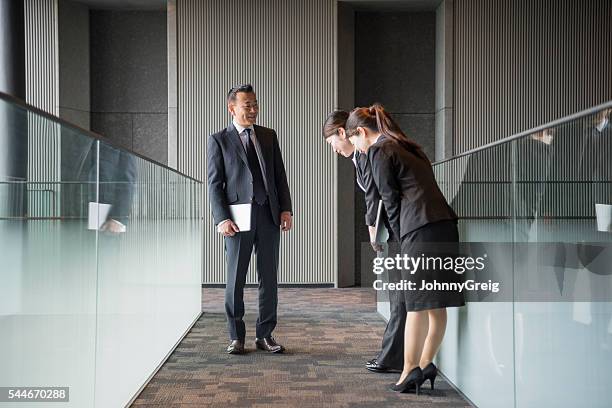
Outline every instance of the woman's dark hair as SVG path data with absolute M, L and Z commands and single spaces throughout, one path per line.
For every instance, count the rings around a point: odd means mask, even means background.
M 340 110 L 335 110 L 329 114 L 327 118 L 324 123 L 322 132 L 325 139 L 329 138 L 337 133 L 339 128 L 344 128 L 347 120 L 349 116 L 348 112 Z
M 234 87 L 230 89 L 227 95 L 227 101 L 230 102 L 234 102 L 236 99 L 236 95 L 241 92 L 248 93 L 252 93 L 254 92 L 253 88 L 251 84 L 243 84 Z
M 367 107 L 355 108 L 350 114 L 346 122 L 345 128 L 348 136 L 354 136 L 357 131 L 357 127 L 363 127 L 375 132 L 379 132 L 387 137 L 393 142 L 398 144 L 408 150 L 429 161 L 422 149 L 421 146 L 406 136 L 395 122 L 386 111 L 382 105 L 377 104 Z

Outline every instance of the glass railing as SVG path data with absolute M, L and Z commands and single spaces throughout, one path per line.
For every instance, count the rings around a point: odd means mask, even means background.
M 610 118 L 612 102 L 588 111 L 517 136 L 496 144 L 435 164 L 434 169 L 441 189 L 459 216 L 460 237 L 463 242 L 492 244 L 504 243 L 511 254 L 512 264 L 503 280 L 512 286 L 512 298 L 496 301 L 474 301 L 459 309 L 450 308 L 447 333 L 438 357 L 438 363 L 445 376 L 475 404 L 484 407 L 612 407 L 609 383 L 612 376 L 612 299 L 609 295 L 612 284 L 612 149 L 612 125 L 606 123 Z M 525 248 L 535 248 L 531 258 Z
M 1 95 L 0 100 L 0 129 L 3 153 L 0 157 L 0 399 L 0 406 L 115 407 L 127 405 L 170 353 L 201 313 L 201 280 L 202 266 L 201 183 L 133 153 L 114 147 L 95 135 Z M 10 393 L 6 386 L 18 391 L 30 388 L 64 387 L 55 393 Z M 42 402 L 17 402 L 36 395 Z M 59 395 L 67 397 L 61 402 L 50 402 Z

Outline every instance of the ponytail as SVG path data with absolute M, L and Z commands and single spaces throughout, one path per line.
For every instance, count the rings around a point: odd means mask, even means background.
M 394 142 L 429 162 L 429 160 L 423 151 L 421 146 L 407 137 L 389 115 L 382 105 L 376 103 L 369 108 L 371 113 L 375 114 L 378 131 L 382 134 L 390 138 Z
M 382 105 L 375 104 L 367 108 L 363 107 L 353 109 L 347 119 L 345 128 L 349 136 L 355 132 L 358 127 L 368 128 L 372 131 L 377 132 L 386 136 L 393 142 L 410 151 L 430 164 L 430 162 L 420 145 L 407 137 L 386 111 Z

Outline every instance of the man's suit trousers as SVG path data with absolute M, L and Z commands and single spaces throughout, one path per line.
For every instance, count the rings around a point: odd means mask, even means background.
M 269 204 L 259 205 L 253 202 L 251 214 L 251 230 L 237 233 L 232 237 L 225 237 L 225 243 L 227 266 L 227 281 L 225 293 L 225 307 L 230 339 L 245 340 L 246 331 L 243 319 L 245 312 L 243 297 L 243 292 L 252 252 L 255 248 L 257 263 L 256 267 L 259 285 L 259 314 L 256 325 L 256 338 L 262 338 L 269 337 L 276 326 L 277 320 L 277 274 L 279 258 L 279 249 L 280 233 L 279 226 L 274 223 Z

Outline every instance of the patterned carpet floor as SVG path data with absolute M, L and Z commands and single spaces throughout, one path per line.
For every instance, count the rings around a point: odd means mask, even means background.
M 275 338 L 288 349 L 286 353 L 277 355 L 255 350 L 254 333 L 257 309 L 257 290 L 252 288 L 245 289 L 247 337 L 247 355 L 229 355 L 224 352 L 228 343 L 223 308 L 223 289 L 203 288 L 203 315 L 132 405 L 138 407 L 340 407 L 470 407 L 468 403 L 439 376 L 433 392 L 426 387 L 421 395 L 396 393 L 387 390 L 388 385 L 397 380 L 398 374 L 378 374 L 367 371 L 363 364 L 377 353 L 385 326 L 384 320 L 376 313 L 374 294 L 371 289 L 353 288 L 346 289 L 320 288 L 279 288 L 279 322 L 274 334 Z

